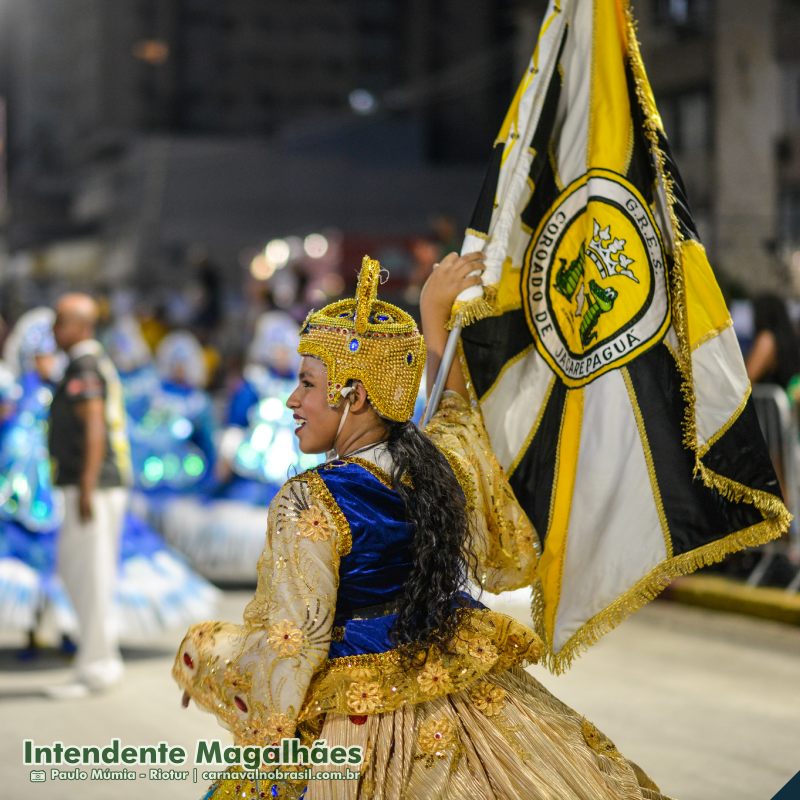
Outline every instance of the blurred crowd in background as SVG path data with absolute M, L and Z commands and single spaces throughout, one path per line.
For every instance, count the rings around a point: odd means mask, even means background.
M 52 304 L 63 291 L 79 288 L 88 290 L 97 298 L 101 309 L 100 330 L 111 331 L 123 319 L 137 322 L 148 350 L 153 354 L 167 334 L 181 330 L 194 336 L 202 347 L 206 372 L 202 387 L 212 392 L 235 384 L 241 373 L 246 352 L 254 334 L 257 320 L 265 313 L 280 311 L 300 323 L 311 308 L 319 308 L 353 288 L 361 258 L 366 253 L 380 260 L 389 274 L 383 290 L 388 300 L 416 315 L 420 290 L 433 264 L 448 252 L 459 249 L 465 223 L 445 214 L 432 216 L 428 230 L 419 235 L 402 237 L 347 237 L 333 229 L 307 235 L 273 239 L 260 250 L 244 250 L 238 265 L 221 264 L 210 257 L 202 243 L 188 247 L 175 271 L 187 276 L 180 286 L 135 287 L 91 282 L 48 280 L 27 287 L 27 303 L 14 302 L 11 294 L 0 295 L 0 348 L 21 315 L 33 307 Z M 232 284 L 231 272 L 242 278 Z
M 210 582 L 252 583 L 263 542 L 267 504 L 288 476 L 320 462 L 321 456 L 300 453 L 287 400 L 296 385 L 298 332 L 308 310 L 342 294 L 355 272 L 342 256 L 342 241 L 315 233 L 303 239 L 273 240 L 250 260 L 250 279 L 239 296 L 227 297 L 216 280 L 217 272 L 199 248 L 193 249 L 195 279 L 181 291 L 154 298 L 122 289 L 96 295 L 101 310 L 97 336 L 116 366 L 123 388 L 134 485 L 122 532 L 114 620 L 123 641 L 140 640 L 208 614 L 218 594 Z M 0 366 L 0 626 L 20 632 L 21 659 L 36 658 L 43 629 L 47 639 L 55 631 L 63 649 L 72 650 L 77 620 L 58 574 L 58 535 L 64 519 L 63 501 L 52 483 L 48 445 L 49 407 L 68 360 L 53 338 L 54 299 L 44 295 L 43 302 L 4 324 Z M 375 253 L 401 266 L 386 276 L 386 295 L 415 314 L 420 289 L 434 262 L 456 246 L 457 224 L 448 217 L 437 217 L 424 235 L 378 248 Z M 425 404 L 422 388 L 415 415 L 418 420 Z M 313 267 L 328 255 L 325 269 Z

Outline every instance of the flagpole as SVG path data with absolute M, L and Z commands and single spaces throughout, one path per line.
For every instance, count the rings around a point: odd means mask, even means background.
M 433 387 L 430 392 L 429 399 L 424 412 L 420 427 L 424 429 L 438 408 L 444 389 L 456 352 L 458 342 L 462 328 L 461 314 L 458 314 L 449 335 L 442 357 Z

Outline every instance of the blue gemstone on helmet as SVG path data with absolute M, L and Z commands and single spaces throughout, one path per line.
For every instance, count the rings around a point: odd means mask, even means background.
M 406 356 L 406 360 L 408 365 L 411 365 L 413 362 L 413 354 L 409 351 Z
M 389 320 L 389 316 L 382 314 L 381 314 L 377 316 L 378 321 L 380 322 L 384 322 Z
M 349 312 L 343 312 L 338 315 L 338 316 L 342 318 L 347 318 L 351 316 L 351 313 Z
M 348 347 L 351 352 L 356 352 L 360 346 L 360 342 L 356 337 L 350 340 Z

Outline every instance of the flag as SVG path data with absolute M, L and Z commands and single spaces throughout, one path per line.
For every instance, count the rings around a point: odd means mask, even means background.
M 626 0 L 551 0 L 535 51 L 500 130 L 462 252 L 485 251 L 487 267 L 481 296 L 463 295 L 453 309 L 464 325 L 460 353 L 497 457 L 543 542 L 534 594 L 534 622 L 547 647 L 550 668 L 563 670 L 577 653 L 658 594 L 674 578 L 781 535 L 790 523 L 750 400 L 750 386 L 729 314 L 700 241 L 640 56 L 631 11 Z

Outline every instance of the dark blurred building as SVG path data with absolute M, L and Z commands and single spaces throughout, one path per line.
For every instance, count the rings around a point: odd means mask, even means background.
M 635 0 L 645 62 L 667 132 L 680 167 L 704 242 L 719 272 L 730 285 L 753 291 L 769 288 L 800 293 L 800 47 L 800 4 L 795 0 L 765 0 L 756 4 L 745 0 Z
M 7 229 L 12 250 L 41 252 L 56 245 L 56 255 L 36 262 L 66 271 L 90 263 L 108 276 L 163 275 L 189 243 L 202 241 L 219 261 L 229 263 L 241 247 L 330 225 L 367 234 L 413 233 L 426 226 L 430 213 L 443 210 L 465 219 L 477 193 L 486 156 L 519 75 L 530 54 L 545 4 L 544 0 L 496 0 L 468 5 L 456 0 L 114 0 L 6 0 L 0 6 L 0 90 L 8 102 L 11 212 Z M 785 284 L 788 264 L 800 267 L 800 195 L 800 4 L 791 0 L 654 0 L 634 0 L 646 64 L 705 241 L 721 270 L 744 287 Z
M 198 141 L 206 142 L 206 158 L 222 150 L 229 165 L 231 145 L 245 138 L 250 156 L 256 142 L 274 152 L 276 134 L 296 153 L 304 143 L 336 158 L 341 154 L 394 161 L 423 169 L 436 164 L 466 164 L 469 175 L 480 170 L 514 84 L 514 1 L 487 3 L 467 15 L 456 0 L 369 0 L 274 2 L 247 0 L 8 0 L 1 11 L 7 53 L 1 84 L 9 102 L 12 209 L 9 232 L 12 249 L 37 246 L 66 237 L 149 238 L 157 217 L 163 217 L 166 183 L 175 178 L 174 164 L 197 152 Z M 228 196 L 233 188 L 247 195 L 249 186 L 229 187 L 222 167 L 205 191 Z M 270 180 L 254 166 L 250 182 Z M 257 211 L 268 227 L 270 208 Z
M 512 85 L 513 1 L 509 0 L 475 5 L 468 15 L 457 0 L 361 0 L 302 0 L 290 3 L 255 0 L 138 0 L 136 19 L 143 39 L 135 46 L 145 56 L 149 45 L 155 68 L 140 71 L 141 120 L 146 127 L 192 134 L 205 133 L 237 135 L 268 134 L 300 120 L 353 112 L 351 101 L 360 111 L 385 110 L 416 113 L 424 122 L 429 156 L 435 160 L 466 161 L 484 158 L 498 116 L 503 114 L 506 94 Z M 157 42 L 163 43 L 169 53 L 161 62 Z

